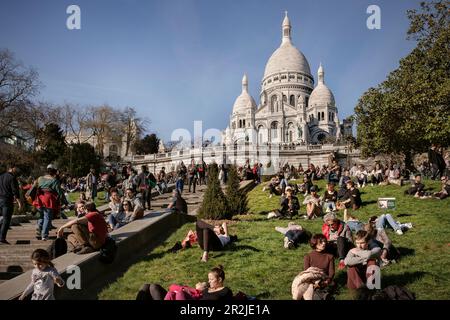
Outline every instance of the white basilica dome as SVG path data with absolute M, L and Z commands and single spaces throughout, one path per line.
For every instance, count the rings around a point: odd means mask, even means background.
M 281 45 L 272 55 L 269 59 L 266 65 L 264 75 L 264 79 L 274 74 L 285 72 L 297 72 L 309 75 L 311 75 L 310 68 L 309 64 L 305 56 L 294 46 L 290 42 L 286 42 Z
M 248 80 L 246 75 L 244 75 L 242 81 L 242 93 L 236 99 L 233 106 L 233 114 L 236 113 L 246 113 L 247 110 L 255 111 L 257 107 L 255 100 L 250 95 L 248 92 Z
M 308 107 L 321 106 L 335 106 L 335 99 L 333 94 L 329 88 L 325 85 L 324 80 L 324 72 L 321 64 L 318 71 L 318 83 L 312 92 L 309 98 L 309 103 Z

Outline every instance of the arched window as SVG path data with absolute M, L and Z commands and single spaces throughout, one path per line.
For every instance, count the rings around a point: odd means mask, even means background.
M 275 106 L 277 103 L 277 97 L 278 96 L 274 95 L 271 98 L 271 112 L 273 113 L 275 110 Z
M 321 120 L 320 113 L 319 111 L 317 114 L 318 121 L 320 121 Z
M 294 127 L 293 123 L 289 123 L 288 126 L 287 142 L 293 142 L 294 134 Z
M 264 143 L 264 128 L 261 124 L 258 128 L 258 142 L 260 143 Z
M 295 106 L 295 97 L 296 96 L 292 95 L 291 94 L 289 102 L 291 106 Z
M 278 138 L 278 124 L 275 120 L 273 123 L 272 121 L 271 128 L 271 141 L 276 141 Z
M 243 120 L 243 126 L 245 129 L 245 120 Z
M 309 100 L 309 96 L 306 96 L 305 99 L 306 106 L 308 106 Z
M 321 119 L 322 121 L 325 120 L 324 113 L 323 111 L 321 114 Z
M 236 129 L 236 125 L 235 122 L 232 122 L 232 129 Z
M 287 96 L 283 94 L 283 102 L 287 103 Z
M 239 120 L 239 128 L 243 127 L 242 126 L 242 122 L 243 121 Z

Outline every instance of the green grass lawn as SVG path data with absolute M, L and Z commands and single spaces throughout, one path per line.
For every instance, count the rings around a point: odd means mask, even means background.
M 262 192 L 262 186 L 258 186 L 248 194 L 250 214 L 236 217 L 230 224 L 230 233 L 238 235 L 239 241 L 231 245 L 229 250 L 221 252 L 212 252 L 208 263 L 200 263 L 201 251 L 198 246 L 174 254 L 165 252 L 176 242 L 183 239 L 189 229 L 195 229 L 194 223 L 185 224 L 170 236 L 163 244 L 147 254 L 141 261 L 129 268 L 127 272 L 99 294 L 99 299 L 134 299 L 139 288 L 144 283 L 158 283 L 167 288 L 172 283 L 184 284 L 193 286 L 197 281 L 206 281 L 209 269 L 221 263 L 224 267 L 226 274 L 225 284 L 235 292 L 242 291 L 249 295 L 262 299 L 291 299 L 291 284 L 293 279 L 303 268 L 303 258 L 311 249 L 306 243 L 294 250 L 283 249 L 283 235 L 274 230 L 274 226 L 287 226 L 288 220 L 266 220 L 267 212 L 278 207 L 279 197 L 268 198 L 268 192 Z M 447 238 L 450 225 L 450 200 L 418 199 L 404 196 L 403 192 L 409 186 L 368 186 L 361 190 L 364 206 L 353 214 L 363 221 L 367 221 L 370 216 L 383 213 L 377 208 L 376 201 L 378 197 L 396 197 L 398 208 L 390 213 L 401 222 L 412 222 L 414 228 L 400 236 L 391 231 L 387 232 L 395 246 L 403 253 L 398 263 L 390 265 L 382 269 L 382 288 L 392 284 L 405 286 L 416 293 L 417 299 L 450 299 L 450 260 L 449 255 L 450 243 Z M 338 270 L 335 277 L 338 284 L 338 292 L 337 299 L 348 299 L 353 298 L 345 287 L 346 273 Z M 320 233 L 322 224 L 322 219 L 309 221 L 298 218 L 293 220 L 313 233 Z M 425 181 L 425 185 L 437 191 L 439 187 L 439 182 Z M 324 181 L 318 181 L 321 195 L 324 190 Z M 306 211 L 302 204 L 301 215 Z M 299 195 L 299 201 L 303 201 L 303 196 Z

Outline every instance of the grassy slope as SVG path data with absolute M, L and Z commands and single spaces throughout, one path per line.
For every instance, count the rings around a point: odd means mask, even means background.
M 267 221 L 265 217 L 267 212 L 278 206 L 279 197 L 268 198 L 268 192 L 262 193 L 262 186 L 257 186 L 249 195 L 249 205 L 251 214 L 237 217 L 230 225 L 230 234 L 238 234 L 239 240 L 229 251 L 211 253 L 211 260 L 207 263 L 200 263 L 201 250 L 197 247 L 173 254 L 164 252 L 177 241 L 183 239 L 189 229 L 194 229 L 195 224 L 186 224 L 171 235 L 165 243 L 146 256 L 138 263 L 130 267 L 124 275 L 100 293 L 99 299 L 134 299 L 139 287 L 144 283 L 160 283 L 164 288 L 173 283 L 193 285 L 199 281 L 206 281 L 207 270 L 218 264 L 223 264 L 226 272 L 226 283 L 234 292 L 241 291 L 261 299 L 291 299 L 290 289 L 292 280 L 303 267 L 303 258 L 311 249 L 305 244 L 295 250 L 287 250 L 283 248 L 283 236 L 274 230 L 274 226 L 287 226 L 288 220 L 275 220 Z M 376 206 L 376 198 L 381 197 L 397 197 L 397 210 L 392 213 L 395 218 L 400 214 L 410 215 L 398 218 L 402 222 L 413 222 L 414 228 L 401 236 L 389 231 L 388 234 L 404 255 L 398 263 L 382 269 L 382 287 L 392 284 L 405 285 L 416 293 L 418 299 L 450 299 L 449 244 L 447 237 L 450 217 L 450 198 L 443 201 L 429 199 L 423 200 L 403 196 L 403 191 L 408 187 L 388 186 L 369 186 L 362 189 L 365 205 L 354 214 L 365 222 L 372 215 L 382 213 Z M 336 277 L 340 289 L 337 299 L 348 299 L 352 297 L 345 287 L 346 273 L 338 270 Z M 307 221 L 299 218 L 294 220 L 313 233 L 321 231 L 321 220 Z M 427 181 L 425 185 L 438 189 L 439 183 Z M 324 181 L 317 183 L 321 188 L 320 193 L 323 193 Z M 306 209 L 302 204 L 301 213 Z M 299 196 L 299 200 L 303 202 L 303 196 Z

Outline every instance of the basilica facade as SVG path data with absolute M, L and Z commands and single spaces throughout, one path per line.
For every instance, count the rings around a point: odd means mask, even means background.
M 316 85 L 307 60 L 303 53 L 293 45 L 291 25 L 286 12 L 282 25 L 282 41 L 280 46 L 271 56 L 266 64 L 263 78 L 261 83 L 260 102 L 258 106 L 248 91 L 248 77 L 244 75 L 242 81 L 242 92 L 235 101 L 230 118 L 229 126 L 222 132 L 222 140 L 226 145 L 247 142 L 254 144 L 272 144 L 276 143 L 313 144 L 341 139 L 341 130 L 345 130 L 339 121 L 334 95 L 325 83 L 325 71 L 321 63 L 318 68 Z

